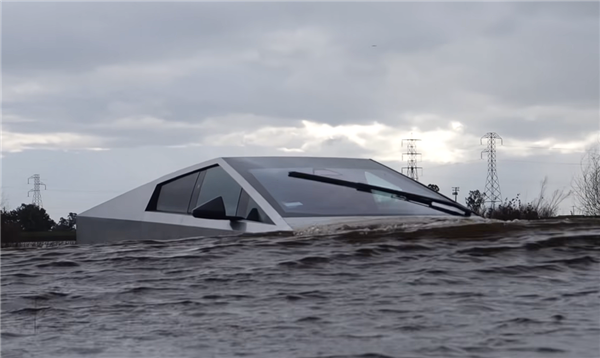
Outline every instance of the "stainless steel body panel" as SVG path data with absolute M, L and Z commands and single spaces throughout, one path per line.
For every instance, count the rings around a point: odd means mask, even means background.
M 407 220 L 407 217 L 399 216 L 383 216 L 361 217 L 351 217 L 345 216 L 341 217 L 294 217 L 286 218 L 286 221 L 290 227 L 294 230 L 298 230 L 313 226 L 320 225 L 324 225 L 349 223 L 362 221 L 391 220 L 389 221 L 395 220 L 399 221 L 403 220 Z
M 133 240 L 158 239 L 169 239 L 185 237 L 242 233 L 246 232 L 250 233 L 292 230 L 283 218 L 264 199 L 261 195 L 221 158 L 217 158 L 185 168 L 159 178 L 92 208 L 78 215 L 77 228 L 77 242 L 83 244 Z M 199 219 L 190 215 L 158 212 L 144 211 L 157 185 L 169 180 L 194 171 L 210 167 L 218 164 L 234 179 L 271 219 L 275 225 L 249 221 L 235 222 L 220 220 Z
M 77 228 L 77 241 L 82 244 L 132 240 L 154 239 L 159 240 L 214 235 L 290 231 L 297 230 L 313 226 L 376 220 L 381 219 L 398 222 L 414 220 L 417 215 L 399 216 L 361 216 L 329 216 L 299 217 L 290 216 L 272 206 L 280 204 L 264 197 L 261 191 L 257 190 L 251 183 L 253 179 L 243 168 L 245 163 L 259 164 L 267 167 L 276 161 L 281 164 L 282 160 L 290 160 L 290 165 L 297 164 L 307 165 L 312 162 L 319 165 L 329 165 L 326 163 L 336 163 L 336 159 L 351 167 L 369 160 L 371 168 L 374 164 L 370 159 L 343 158 L 279 157 L 238 157 L 236 158 L 217 158 L 184 168 L 159 178 L 127 192 L 88 210 L 78 215 Z M 151 198 L 159 185 L 193 172 L 219 165 L 242 189 L 269 218 L 273 224 L 249 220 L 234 221 L 197 218 L 188 213 L 171 213 L 148 208 Z
M 123 241 L 142 240 L 165 240 L 192 237 L 224 235 L 231 234 L 231 230 L 222 230 L 203 227 L 178 225 L 144 221 L 138 221 L 102 218 L 78 217 L 77 242 L 85 244 L 99 244 Z

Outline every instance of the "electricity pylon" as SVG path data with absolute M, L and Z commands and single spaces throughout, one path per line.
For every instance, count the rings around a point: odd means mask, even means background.
M 404 160 L 404 155 L 408 155 L 407 166 L 402 168 L 402 173 L 406 168 L 406 175 L 416 181 L 418 181 L 418 171 L 420 168 L 422 172 L 422 167 L 419 167 L 417 163 L 417 157 L 422 153 L 418 153 L 416 149 L 416 141 L 419 141 L 421 139 L 402 139 L 402 146 L 404 146 L 404 141 L 408 141 L 407 148 L 407 152 L 402 154 Z
M 34 175 L 28 178 L 28 185 L 30 179 L 34 179 L 33 186 L 34 184 L 34 188 L 28 192 L 28 197 L 31 192 L 33 192 L 32 204 L 33 204 L 41 208 L 42 206 L 42 199 L 40 190 L 40 186 L 44 185 L 44 189 L 46 189 L 46 185 L 40 181 L 40 175 L 38 174 L 34 174 Z
M 483 138 L 487 138 L 487 148 L 481 152 L 482 159 L 484 153 L 488 153 L 488 171 L 484 193 L 486 202 L 490 202 L 492 209 L 495 208 L 496 202 L 501 202 L 501 194 L 496 165 L 496 145 L 495 140 L 500 139 L 502 145 L 503 143 L 502 138 L 497 133 L 489 132 L 480 139 L 480 144 L 483 144 Z

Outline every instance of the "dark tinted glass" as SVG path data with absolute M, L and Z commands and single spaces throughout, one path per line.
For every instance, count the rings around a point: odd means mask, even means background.
M 451 202 L 450 200 L 415 181 L 376 162 L 362 159 L 340 158 L 279 157 L 265 157 L 261 158 L 227 158 L 228 162 L 257 190 L 266 198 L 283 217 L 318 216 L 374 216 L 397 215 L 447 215 L 439 211 L 416 204 L 393 198 L 388 195 L 379 195 L 357 191 L 355 189 L 291 177 L 287 176 L 290 171 L 295 171 L 354 182 L 359 182 L 422 195 Z
M 290 178 L 286 175 L 291 171 L 308 172 L 312 174 L 312 169 L 302 168 L 286 168 L 284 169 L 255 169 L 250 171 L 269 193 L 287 216 L 324 216 L 328 215 L 343 216 L 368 215 L 440 215 L 440 212 L 428 208 L 392 198 L 388 195 L 379 195 L 357 191 L 356 189 L 295 178 Z M 328 169 L 329 173 L 323 172 L 314 174 L 346 180 L 361 182 L 403 191 L 400 183 L 391 183 L 384 179 L 385 173 L 375 170 L 370 171 L 340 168 Z
M 235 217 L 242 187 L 221 168 L 217 166 L 206 170 L 206 172 L 200 191 L 196 205 L 197 206 L 201 205 L 219 196 L 223 198 L 227 215 Z
M 272 220 L 268 216 L 250 196 L 243 190 L 242 191 L 238 207 L 237 216 L 245 218 L 248 220 L 271 224 L 273 224 Z
M 157 211 L 161 211 L 179 213 L 187 213 L 188 206 L 191 198 L 191 195 L 199 173 L 197 172 L 181 177 L 161 186 L 156 208 Z

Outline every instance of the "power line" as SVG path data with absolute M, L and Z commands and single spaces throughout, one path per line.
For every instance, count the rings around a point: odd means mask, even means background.
M 571 147 L 559 147 L 551 145 L 543 146 L 533 146 L 515 145 L 503 145 L 504 147 L 517 148 L 536 149 L 558 150 L 572 150 L 575 148 Z
M 33 192 L 32 204 L 33 204 L 39 207 L 43 207 L 41 194 L 40 190 L 40 186 L 44 185 L 44 189 L 46 189 L 46 185 L 40 181 L 40 175 L 38 174 L 34 174 L 34 175 L 28 178 L 28 185 L 30 179 L 34 179 L 33 183 L 34 187 L 33 189 L 28 191 L 28 196 L 29 198 L 29 193 Z
M 501 202 L 501 194 L 499 182 L 497 174 L 496 163 L 496 147 L 495 140 L 500 139 L 502 144 L 502 139 L 497 133 L 489 132 L 480 139 L 480 144 L 483 144 L 482 139 L 487 137 L 487 148 L 481 152 L 481 157 L 483 157 L 483 153 L 488 153 L 488 173 L 486 181 L 485 190 L 486 201 L 492 204 L 492 209 L 495 208 L 495 202 Z
M 83 193 L 121 193 L 125 191 L 126 191 L 126 189 L 122 190 L 77 190 L 62 188 L 58 188 L 56 189 L 49 189 L 48 191 L 52 192 L 56 192 Z
M 514 162 L 533 163 L 540 164 L 559 165 L 581 165 L 581 163 L 569 162 L 550 162 L 538 161 L 518 160 L 506 159 L 502 159 L 501 162 Z
M 409 139 L 402 139 L 402 146 L 404 146 L 404 142 L 407 141 L 407 152 L 402 154 L 404 160 L 404 155 L 408 155 L 407 166 L 402 168 L 403 172 L 406 168 L 407 176 L 416 181 L 418 181 L 418 171 L 420 168 L 422 172 L 422 167 L 419 167 L 417 163 L 417 157 L 421 155 L 421 153 L 418 153 L 416 149 L 416 141 L 419 141 L 421 139 Z
M 497 162 L 514 162 L 533 163 L 538 164 L 561 165 L 581 165 L 581 162 L 558 162 L 542 161 L 530 160 L 508 159 L 496 159 Z M 446 163 L 428 166 L 428 168 L 436 168 L 449 166 L 460 165 L 470 164 L 480 162 L 481 158 L 477 159 L 468 160 L 457 162 Z
M 576 149 L 572 147 L 560 147 L 551 145 L 541 146 L 537 146 L 515 145 L 504 145 L 503 143 L 503 147 L 514 148 L 535 149 L 559 150 L 572 150 Z M 466 146 L 456 148 L 465 150 L 474 148 L 480 146 L 478 145 L 470 145 Z

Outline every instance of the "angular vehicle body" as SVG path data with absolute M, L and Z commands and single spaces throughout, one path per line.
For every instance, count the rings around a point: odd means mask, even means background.
M 297 157 L 234 157 L 213 159 L 166 175 L 79 214 L 77 220 L 77 242 L 86 244 L 128 240 L 161 240 L 214 235 L 290 231 L 316 225 L 383 217 L 471 215 L 468 209 L 421 184 L 373 160 L 347 158 Z

